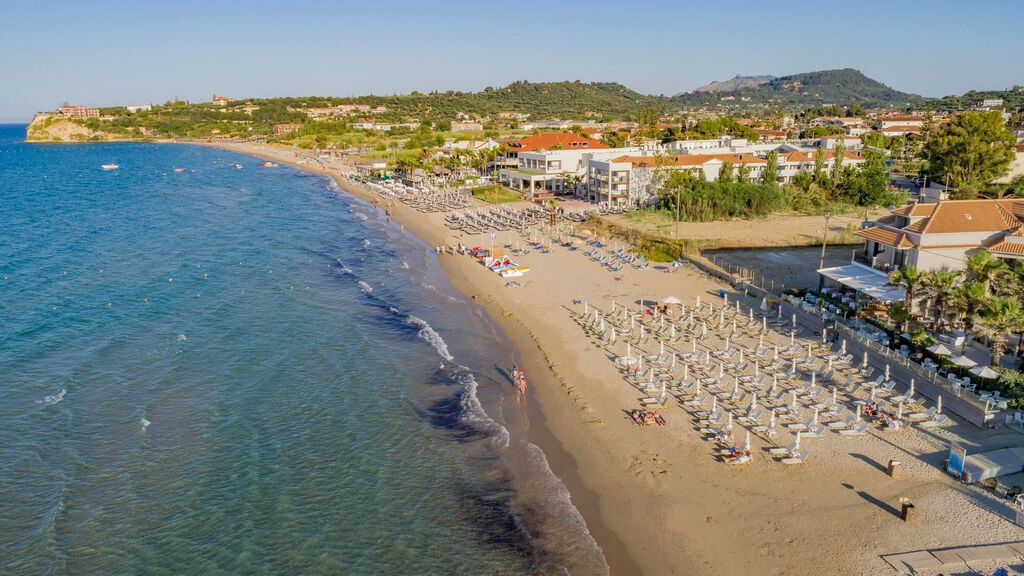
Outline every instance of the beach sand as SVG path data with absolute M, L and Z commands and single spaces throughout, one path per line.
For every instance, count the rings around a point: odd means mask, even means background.
M 627 415 L 643 394 L 627 383 L 613 358 L 625 352 L 621 342 L 610 349 L 586 334 L 574 317 L 583 307 L 571 302 L 580 298 L 606 311 L 612 300 L 636 309 L 640 300 L 674 295 L 690 305 L 696 296 L 719 303 L 718 290 L 729 287 L 686 266 L 669 275 L 658 265 L 645 270 L 623 269 L 623 280 L 578 252 L 555 246 L 550 254 L 533 253 L 518 260 L 531 268 L 515 288 L 468 256 L 442 255 L 441 264 L 454 286 L 475 299 L 518 347 L 530 384 L 527 394 L 543 428 L 533 440 L 544 449 L 553 471 L 566 483 L 594 538 L 605 552 L 612 574 L 895 574 L 881 555 L 962 545 L 1013 541 L 1024 538 L 1024 531 L 1012 524 L 1012 509 L 995 496 L 957 482 L 940 470 L 950 439 L 960 439 L 972 453 L 980 446 L 1020 444 L 1020 435 L 978 430 L 960 422 L 951 427 L 890 433 L 872 429 L 867 436 L 850 438 L 833 433 L 802 443 L 812 454 L 804 465 L 787 466 L 774 462 L 765 448 L 790 443 L 791 435 L 784 429 L 773 444 L 754 436 L 751 464 L 733 467 L 719 462 L 717 446 L 701 438 L 690 415 L 672 399 L 662 411 L 668 422 L 665 426 L 634 427 Z M 430 245 L 476 244 L 476 237 L 462 238 L 446 229 L 441 214 L 423 214 L 397 203 L 391 216 Z M 293 151 L 253 145 L 228 145 L 230 149 L 289 163 L 299 160 Z M 917 507 L 918 521 L 910 524 L 897 518 L 902 497 L 910 498 Z M 368 200 L 369 191 L 338 177 L 339 186 Z M 883 471 L 891 458 L 902 462 L 900 478 L 892 479 Z M 301 167 L 338 176 L 337 172 L 306 162 Z M 724 347 L 710 331 L 704 345 Z M 788 337 L 775 335 L 774 342 L 788 345 Z

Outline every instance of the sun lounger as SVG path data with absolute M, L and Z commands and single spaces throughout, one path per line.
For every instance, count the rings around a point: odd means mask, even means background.
M 802 433 L 801 438 L 818 438 L 824 435 L 826 430 L 826 426 L 822 425 L 817 425 Z
M 709 398 L 706 393 L 702 393 L 702 394 L 691 399 L 683 402 L 683 405 L 691 407 L 697 406 L 701 406 Z
M 747 451 L 751 448 L 747 442 L 743 442 L 739 447 L 738 451 L 735 453 L 742 453 Z M 720 450 L 720 454 L 724 456 L 729 456 L 733 455 L 733 450 Z
M 910 414 L 906 416 L 907 419 L 916 421 L 931 420 L 934 416 L 936 412 L 937 408 L 933 406 L 925 412 L 921 412 Z
M 813 415 L 808 417 L 806 421 L 800 423 L 790 424 L 786 426 L 791 430 L 807 430 L 813 425 L 814 417 Z
M 664 405 L 667 399 L 667 394 L 663 394 L 657 397 L 645 397 L 640 400 L 641 404 L 646 406 L 649 405 Z
M 782 447 L 773 448 L 769 449 L 769 453 L 773 455 L 780 456 L 780 455 L 789 456 L 795 454 L 795 453 L 799 446 L 798 442 L 794 440 L 790 445 L 784 448 Z
M 794 465 L 801 464 L 805 463 L 808 457 L 809 453 L 807 451 L 795 453 L 793 457 L 782 459 L 781 463 L 788 465 Z
M 840 430 L 838 433 L 845 436 L 857 436 L 864 435 L 867 430 L 869 425 L 866 423 L 862 423 L 852 428 L 844 430 Z
M 919 425 L 922 427 L 938 427 L 946 424 L 951 421 L 949 417 L 945 414 L 939 414 L 935 418 L 920 423 Z

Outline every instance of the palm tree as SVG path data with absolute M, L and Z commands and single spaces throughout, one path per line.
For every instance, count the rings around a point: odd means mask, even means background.
M 1007 336 L 1021 325 L 1024 318 L 1020 304 L 1016 299 L 1002 296 L 988 298 L 978 311 L 978 324 L 981 329 L 989 338 L 991 346 L 991 363 L 992 367 L 998 367 L 1006 346 Z
M 910 315 L 904 303 L 902 302 L 894 302 L 888 305 L 888 316 L 891 321 L 894 322 L 899 331 L 903 332 L 906 328 L 906 323 L 910 320 Z
M 952 293 L 949 301 L 951 306 L 959 313 L 960 317 L 964 322 L 965 328 L 969 331 L 973 328 L 975 316 L 977 312 L 986 299 L 986 290 L 983 283 L 970 281 L 955 287 Z
M 972 280 L 980 282 L 985 286 L 986 294 L 988 294 L 991 282 L 1005 267 L 1005 262 L 993 256 L 986 250 L 982 250 L 969 256 L 966 261 L 966 268 L 968 275 Z
M 888 281 L 886 285 L 898 287 L 904 289 L 905 293 L 904 305 L 910 317 L 913 318 L 913 299 L 916 292 L 924 283 L 925 275 L 917 270 L 915 266 L 906 266 L 891 273 Z
M 935 314 L 935 318 L 937 327 L 941 327 L 943 320 L 943 312 L 953 292 L 959 273 L 946 270 L 939 270 L 935 272 L 927 273 L 924 282 L 925 287 L 931 292 L 930 303 L 930 308 Z

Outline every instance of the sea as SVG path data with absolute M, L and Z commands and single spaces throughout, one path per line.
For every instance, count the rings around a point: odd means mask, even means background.
M 530 441 L 530 412 L 507 376 L 517 352 L 475 303 L 450 287 L 431 248 L 327 178 L 286 166 L 263 167 L 255 157 L 203 146 L 145 143 L 27 144 L 24 125 L 0 125 L 0 574 L 256 574 L 437 575 L 606 574 L 608 565 L 562 483 L 551 471 L 542 451 Z

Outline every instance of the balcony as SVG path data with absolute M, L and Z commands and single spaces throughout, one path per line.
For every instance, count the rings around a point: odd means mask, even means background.
M 883 255 L 870 256 L 862 251 L 854 250 L 852 256 L 852 262 L 864 265 L 887 273 L 895 271 L 899 269 L 899 266 L 880 261 L 880 256 L 885 256 Z

